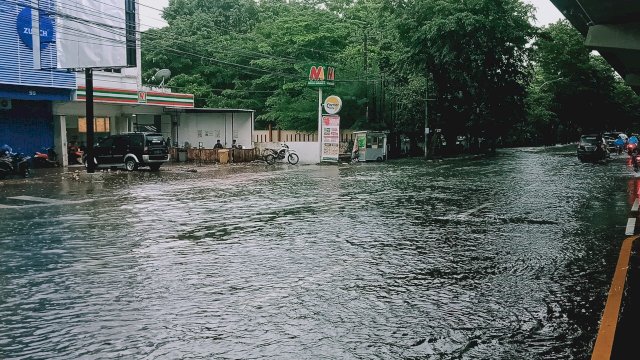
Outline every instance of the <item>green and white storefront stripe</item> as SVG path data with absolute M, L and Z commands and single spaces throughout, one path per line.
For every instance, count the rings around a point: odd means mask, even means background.
M 151 105 L 168 106 L 194 108 L 194 96 L 190 94 L 167 93 L 145 92 L 140 92 L 129 90 L 125 90 L 101 88 L 94 88 L 94 102 L 100 102 L 117 103 L 130 104 L 135 103 Z M 83 101 L 86 100 L 86 87 L 79 87 L 77 90 L 77 100 Z
M 149 93 L 148 93 L 147 96 L 147 104 L 156 104 L 174 106 L 179 106 L 194 107 L 194 98 L 192 95 L 180 94 Z

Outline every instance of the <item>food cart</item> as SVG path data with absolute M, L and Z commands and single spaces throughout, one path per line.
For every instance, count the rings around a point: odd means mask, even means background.
M 354 150 L 357 149 L 359 153 L 358 158 L 360 162 L 371 161 L 383 161 L 387 159 L 387 141 L 388 131 L 357 131 L 353 133 L 355 138 L 354 145 Z

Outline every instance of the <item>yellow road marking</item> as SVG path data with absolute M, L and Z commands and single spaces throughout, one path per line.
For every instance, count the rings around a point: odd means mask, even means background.
M 625 286 L 633 242 L 639 237 L 635 236 L 624 240 L 617 263 L 616 268 L 601 321 L 600 326 L 591 359 L 594 360 L 606 360 L 610 359 L 620 312 L 621 304 Z

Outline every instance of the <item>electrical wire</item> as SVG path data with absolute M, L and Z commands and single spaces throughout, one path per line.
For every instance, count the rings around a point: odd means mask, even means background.
M 202 55 L 190 53 L 186 51 L 181 50 L 168 47 L 163 47 L 160 49 L 171 51 L 183 55 L 192 55 L 208 61 L 241 68 L 251 70 L 269 73 L 273 74 L 274 73 L 270 70 L 239 64 Z M 125 28 L 117 27 L 102 23 L 91 21 L 69 16 L 58 11 L 55 15 L 65 17 L 69 17 L 76 21 L 83 23 L 87 26 L 92 27 L 105 32 L 110 33 L 123 38 L 127 38 L 125 34 L 116 32 L 119 30 L 126 30 Z M 109 41 L 115 44 L 119 42 L 117 39 L 102 37 L 104 40 Z M 37 7 L 25 5 L 22 6 L 45 12 L 48 11 Z M 95 39 L 102 38 L 98 34 L 84 33 L 84 35 L 92 36 Z M 82 31 L 74 28 L 67 28 L 67 30 L 73 30 L 82 35 Z M 280 75 L 287 77 L 291 77 L 296 76 L 291 74 L 285 74 L 281 73 Z M 73 40 L 82 43 L 91 43 L 85 41 Z M 122 40 L 121 44 L 126 44 L 126 40 Z M 136 41 L 142 40 L 140 38 L 136 37 Z M 96 45 L 103 45 L 100 43 L 92 43 Z M 108 28 L 102 28 L 105 24 Z M 135 30 L 139 34 L 143 32 Z M 258 75 L 254 73 L 249 73 L 253 75 Z M 60 27 L 64 29 L 64 25 Z M 20 5 L 19 3 L 13 2 L 14 3 Z
M 33 6 L 29 4 L 24 4 L 14 1 L 6 0 L 7 2 L 41 11 L 48 15 L 50 15 L 68 18 L 77 23 L 85 23 L 85 25 L 95 28 L 99 30 L 106 31 L 105 27 L 116 30 L 126 30 L 126 28 L 79 18 L 61 12 L 57 12 Z M 249 54 L 253 54 L 261 56 L 295 63 L 302 60 L 292 58 L 279 56 L 257 52 L 251 50 L 239 49 L 235 52 L 228 47 L 224 50 L 219 47 L 217 47 L 218 52 L 235 55 L 253 60 L 255 60 L 253 56 L 244 55 L 241 53 Z M 88 13 L 95 9 L 91 9 L 86 7 L 73 7 L 58 5 L 67 10 Z M 96 2 L 115 7 L 117 6 L 96 0 Z M 147 35 L 153 35 L 139 30 L 134 30 L 138 33 L 143 33 Z M 108 16 L 120 21 L 123 19 L 110 15 Z M 138 24 L 148 26 L 150 26 L 141 22 Z M 115 34 L 123 37 L 126 35 L 120 34 Z M 224 29 L 220 27 L 216 27 L 220 29 Z M 171 39 L 175 40 L 175 36 Z
M 186 51 L 168 47 L 160 47 L 160 49 L 169 51 L 174 53 L 198 58 L 220 64 L 243 68 L 245 73 L 257 76 L 262 74 L 257 74 L 252 71 L 258 71 L 268 73 L 277 77 L 283 77 L 299 79 L 297 75 L 281 73 L 275 73 L 269 70 L 225 61 Z M 87 24 L 88 26 L 108 32 L 120 37 L 125 38 L 127 37 L 121 33 L 117 33 L 116 30 L 127 30 L 124 28 L 70 16 L 58 12 L 54 15 L 71 18 L 75 21 Z M 126 44 L 126 40 L 122 41 L 86 32 L 73 28 L 66 28 L 63 26 L 59 26 L 59 32 L 62 30 L 73 32 L 77 35 L 89 36 L 95 40 L 103 40 L 99 43 L 94 43 L 83 41 L 81 43 L 100 45 L 105 45 L 103 41 L 110 41 L 118 45 Z M 42 11 L 51 15 L 53 12 L 48 10 L 15 2 L 14 4 Z M 369 82 L 373 80 L 351 79 L 353 80 L 342 80 L 337 82 Z M 247 92 L 251 90 L 227 89 L 215 89 L 215 91 L 242 91 Z M 141 37 L 136 36 L 136 42 L 141 41 Z M 136 34 L 145 34 L 143 32 L 136 30 Z M 67 5 L 66 9 L 71 9 Z M 84 10 L 90 10 L 85 7 Z M 153 9 L 160 10 L 155 8 L 149 7 Z M 272 55 L 262 54 L 268 56 Z M 4 1 L 11 2 L 9 0 Z

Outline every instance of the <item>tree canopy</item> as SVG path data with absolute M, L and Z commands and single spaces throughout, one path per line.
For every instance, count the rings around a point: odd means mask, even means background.
M 317 93 L 306 85 L 308 66 L 312 64 L 330 64 L 336 67 L 336 86 L 329 91 L 343 98 L 342 125 L 356 129 L 384 129 L 421 137 L 427 115 L 430 128 L 440 128 L 452 141 L 458 135 L 501 141 L 506 144 L 537 144 L 573 140 L 580 131 L 614 128 L 622 129 L 640 119 L 640 104 L 637 97 L 602 58 L 585 48 L 581 37 L 565 20 L 540 29 L 532 26 L 533 8 L 519 0 L 328 0 L 267 0 L 256 2 L 252 0 L 171 0 L 163 15 L 169 25 L 165 28 L 148 30 L 142 36 L 144 79 L 148 80 L 158 68 L 170 68 L 175 75 L 168 84 L 177 91 L 195 94 L 197 106 L 247 108 L 257 110 L 259 127 L 271 124 L 283 129 L 316 130 Z

